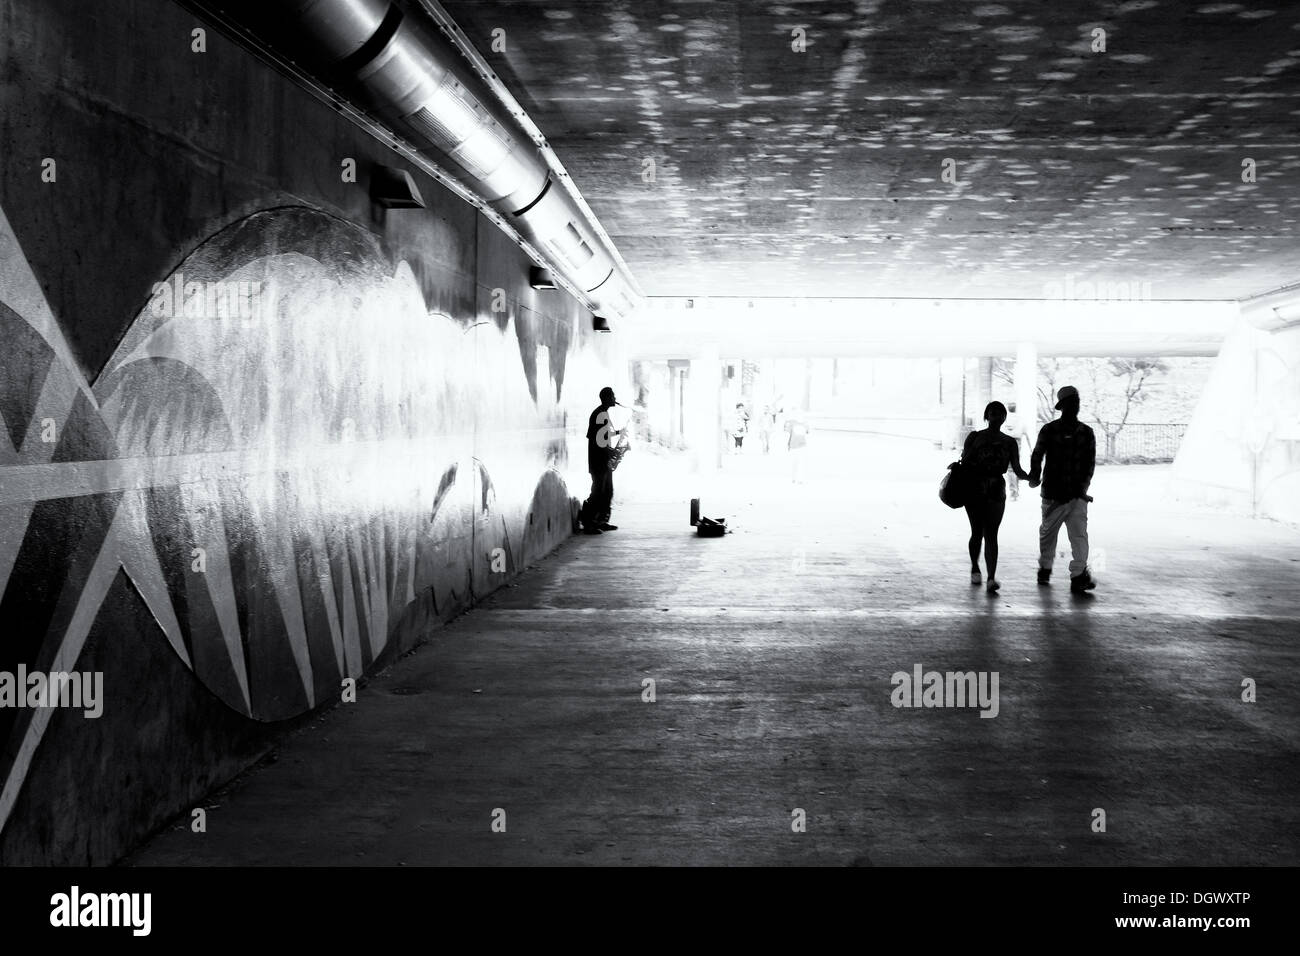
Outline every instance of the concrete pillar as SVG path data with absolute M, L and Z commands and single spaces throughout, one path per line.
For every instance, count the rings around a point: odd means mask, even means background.
M 831 411 L 834 403 L 834 383 L 833 360 L 828 358 L 808 359 L 808 410 L 823 413 Z
M 979 357 L 972 361 L 972 376 L 968 379 L 965 415 L 974 429 L 983 428 L 983 411 L 988 402 L 992 400 L 992 378 L 993 358 Z
M 1031 442 L 1035 439 L 1040 424 L 1037 420 L 1038 349 L 1035 343 L 1020 343 L 1017 349 L 1015 366 L 1013 375 L 1015 400 L 1017 406 L 1019 419 L 1027 433 L 1031 436 Z
M 701 474 L 713 474 L 720 466 L 721 446 L 720 442 L 721 426 L 719 407 L 722 386 L 721 371 L 721 358 L 718 345 L 705 345 L 691 360 L 686 399 L 686 436 L 694 455 L 697 471 Z
M 981 357 L 978 361 L 978 386 L 981 400 L 973 411 L 974 426 L 983 427 L 983 409 L 993 398 L 993 357 Z

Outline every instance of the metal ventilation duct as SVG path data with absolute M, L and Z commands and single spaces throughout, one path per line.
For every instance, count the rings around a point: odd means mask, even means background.
M 538 148 L 473 73 L 458 50 L 420 15 L 409 15 L 391 0 L 270 0 L 281 15 L 268 30 L 264 4 L 252 5 L 242 19 L 272 47 L 317 66 L 326 81 L 381 117 L 442 165 L 448 166 L 464 184 L 517 228 L 571 284 L 586 292 L 594 310 L 623 316 L 634 308 L 638 297 L 633 282 L 599 227 L 566 189 L 554 187 L 551 168 Z M 288 29 L 282 17 L 285 12 L 292 18 Z

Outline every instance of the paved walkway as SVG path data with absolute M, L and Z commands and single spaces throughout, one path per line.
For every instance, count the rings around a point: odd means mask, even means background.
M 1070 596 L 1063 564 L 1052 588 L 1035 587 L 1036 498 L 1011 504 L 1003 531 L 1003 592 L 993 599 L 967 583 L 964 515 L 947 511 L 934 497 L 944 455 L 910 450 L 873 459 L 850 480 L 825 461 L 811 484 L 791 486 L 779 461 L 729 459 L 725 476 L 703 489 L 705 514 L 728 516 L 736 531 L 720 541 L 693 537 L 684 498 L 695 486 L 647 452 L 620 470 L 619 532 L 573 541 L 364 686 L 357 704 L 338 707 L 283 743 L 277 760 L 211 800 L 206 835 L 179 824 L 136 855 L 134 864 L 1102 864 L 1300 864 L 1300 692 L 1300 532 L 1272 523 L 1182 510 L 1163 496 L 1164 467 L 1100 470 L 1091 525 L 1101 587 L 1090 599 Z M 998 714 L 985 720 L 976 708 L 894 708 L 891 674 L 922 670 L 998 672 Z M 1256 680 L 1258 702 L 1241 702 L 1242 678 Z M 497 808 L 505 811 L 505 833 L 491 830 Z M 1105 833 L 1092 830 L 1097 807 L 1105 811 Z M 791 829 L 796 810 L 806 815 L 806 833 Z M 655 702 L 643 701 L 645 681 L 654 680 Z

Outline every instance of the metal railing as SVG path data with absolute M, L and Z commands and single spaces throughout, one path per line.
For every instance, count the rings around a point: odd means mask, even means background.
M 1128 423 L 1109 441 L 1106 432 L 1107 424 L 1098 423 L 1093 426 L 1096 436 L 1098 461 L 1111 462 L 1172 462 L 1188 427 L 1186 423 Z

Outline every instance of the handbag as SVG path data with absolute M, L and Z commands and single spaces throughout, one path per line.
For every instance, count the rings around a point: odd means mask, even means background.
M 962 508 L 966 504 L 967 494 L 968 475 L 964 466 L 958 461 L 949 465 L 948 470 L 941 480 L 939 488 L 939 499 L 950 508 L 955 509 Z

